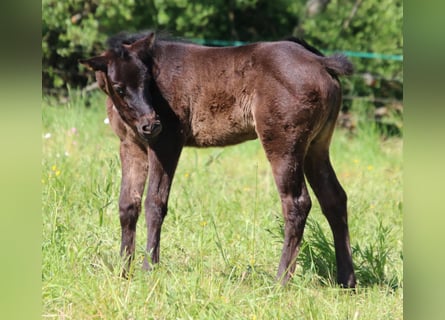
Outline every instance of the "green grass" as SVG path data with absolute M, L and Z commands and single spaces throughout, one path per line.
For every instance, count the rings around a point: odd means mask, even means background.
M 203 149 L 186 148 L 183 152 L 173 185 L 168 214 L 163 227 L 161 246 L 161 264 L 150 273 L 145 273 L 140 268 L 145 246 L 146 229 L 143 214 L 140 219 L 137 233 L 136 256 L 131 278 L 126 280 L 119 277 L 122 262 L 119 257 L 120 231 L 117 202 L 120 182 L 120 167 L 118 155 L 118 140 L 105 123 L 104 95 L 92 95 L 90 108 L 85 107 L 85 98 L 73 92 L 69 103 L 61 105 L 45 97 L 42 107 L 43 141 L 42 171 L 43 253 L 42 280 L 43 318 L 70 319 L 370 319 L 403 319 L 402 188 L 402 138 L 382 139 L 370 124 L 360 126 L 354 135 L 337 129 L 331 148 L 332 159 L 339 178 L 348 194 L 349 219 L 354 262 L 359 284 L 355 294 L 338 288 L 335 284 L 335 265 L 331 233 L 315 198 L 298 260 L 297 274 L 284 289 L 275 283 L 274 278 L 281 252 L 283 224 L 279 201 L 269 165 L 257 140 L 232 147 Z

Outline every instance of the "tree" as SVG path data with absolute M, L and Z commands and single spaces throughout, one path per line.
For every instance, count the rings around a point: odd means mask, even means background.
M 42 59 L 43 71 L 42 79 L 44 88 L 60 88 L 70 84 L 74 86 L 86 84 L 86 76 L 79 73 L 78 59 L 97 52 L 105 40 L 108 33 L 117 32 L 131 24 L 132 17 L 135 4 L 134 0 L 103 0 L 99 2 L 94 0 L 81 1 L 75 0 L 60 1 L 56 0 L 42 0 L 42 49 L 43 55 Z
M 402 34 L 403 20 L 402 0 L 330 0 L 323 10 L 315 15 L 311 16 L 306 13 L 300 13 L 301 23 L 294 29 L 294 35 L 302 37 L 317 47 L 332 50 L 346 50 L 401 55 L 403 51 L 403 38 Z M 388 60 L 368 59 L 355 59 L 356 70 L 378 74 L 387 78 L 394 78 L 403 79 L 403 69 L 400 62 Z M 315 0 L 309 0 L 309 4 Z

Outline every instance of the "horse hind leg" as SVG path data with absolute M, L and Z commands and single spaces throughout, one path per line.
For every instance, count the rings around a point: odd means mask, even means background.
M 289 103 L 286 105 L 293 105 L 297 107 L 289 108 L 283 107 L 284 104 L 279 105 L 265 101 L 255 109 L 254 115 L 257 133 L 262 144 L 267 158 L 270 163 L 281 202 L 284 221 L 284 239 L 281 256 L 277 273 L 277 280 L 285 285 L 295 272 L 296 262 L 306 222 L 311 206 L 311 200 L 306 185 L 304 174 L 304 161 L 314 123 L 313 113 L 307 108 L 298 107 L 300 103 L 285 92 L 281 91 L 280 97 Z
M 305 174 L 320 204 L 323 213 L 326 217 L 328 221 L 333 234 L 335 247 L 337 268 L 337 281 L 342 287 L 349 288 L 353 288 L 356 284 L 356 280 L 353 268 L 347 217 L 347 197 L 345 192 L 339 182 L 330 161 L 328 147 L 330 136 L 326 138 L 318 140 L 312 143 L 308 150 L 305 160 Z
M 284 231 L 284 240 L 280 262 L 278 267 L 277 280 L 284 284 L 291 278 L 295 270 L 296 264 L 296 260 L 303 235 L 305 225 L 311 206 L 311 201 L 304 178 L 303 163 L 306 146 L 304 142 L 305 138 L 297 139 L 286 134 L 286 132 L 280 132 L 274 129 L 274 134 L 269 134 L 266 130 L 259 134 L 262 143 L 267 157 L 271 165 L 275 181 L 281 201 L 284 220 L 285 224 Z
M 281 161 L 273 161 L 272 166 L 275 179 L 281 200 L 283 214 L 285 223 L 284 232 L 284 239 L 281 257 L 276 278 L 283 284 L 287 283 L 294 273 L 296 265 L 296 260 L 299 250 L 306 222 L 311 206 L 311 200 L 305 183 L 302 166 L 302 161 L 295 159 L 284 159 Z

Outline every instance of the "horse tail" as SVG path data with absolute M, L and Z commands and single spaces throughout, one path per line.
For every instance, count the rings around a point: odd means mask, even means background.
M 288 37 L 284 40 L 293 42 L 298 44 L 304 47 L 304 48 L 317 55 L 322 58 L 322 62 L 326 69 L 332 74 L 338 76 L 349 75 L 353 74 L 354 70 L 353 65 L 344 54 L 335 54 L 331 56 L 327 57 L 323 55 L 323 53 L 308 43 L 304 40 L 300 38 L 294 37 Z
M 345 55 L 341 54 L 334 54 L 334 55 L 327 57 L 322 57 L 322 62 L 325 67 L 329 72 L 339 76 L 353 75 L 354 69 L 353 65 Z

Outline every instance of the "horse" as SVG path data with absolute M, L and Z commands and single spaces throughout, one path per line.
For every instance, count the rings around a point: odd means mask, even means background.
M 111 126 L 120 140 L 120 154 L 122 174 L 119 202 L 119 214 L 122 234 L 120 253 L 131 262 L 135 249 L 135 233 L 145 186 L 148 176 L 145 210 L 147 229 L 146 254 L 143 261 L 143 268 L 149 270 L 160 261 L 161 228 L 167 213 L 169 196 L 175 172 L 183 147 L 224 147 L 259 138 L 271 168 L 280 199 L 284 221 L 284 241 L 276 278 L 282 285 L 286 284 L 293 275 L 306 221 L 312 204 L 306 183 L 307 179 L 332 230 L 335 247 L 338 285 L 345 288 L 354 288 L 356 284 L 351 252 L 347 210 L 347 195 L 338 180 L 330 160 L 329 148 L 342 100 L 342 92 L 339 77 L 353 74 L 353 64 L 342 53 L 326 56 L 303 40 L 292 38 L 278 41 L 260 42 L 234 47 L 209 47 L 161 37 L 154 32 L 136 34 L 119 34 L 108 39 L 108 49 L 101 54 L 79 62 L 95 72 L 98 85 L 107 94 L 106 107 Z

